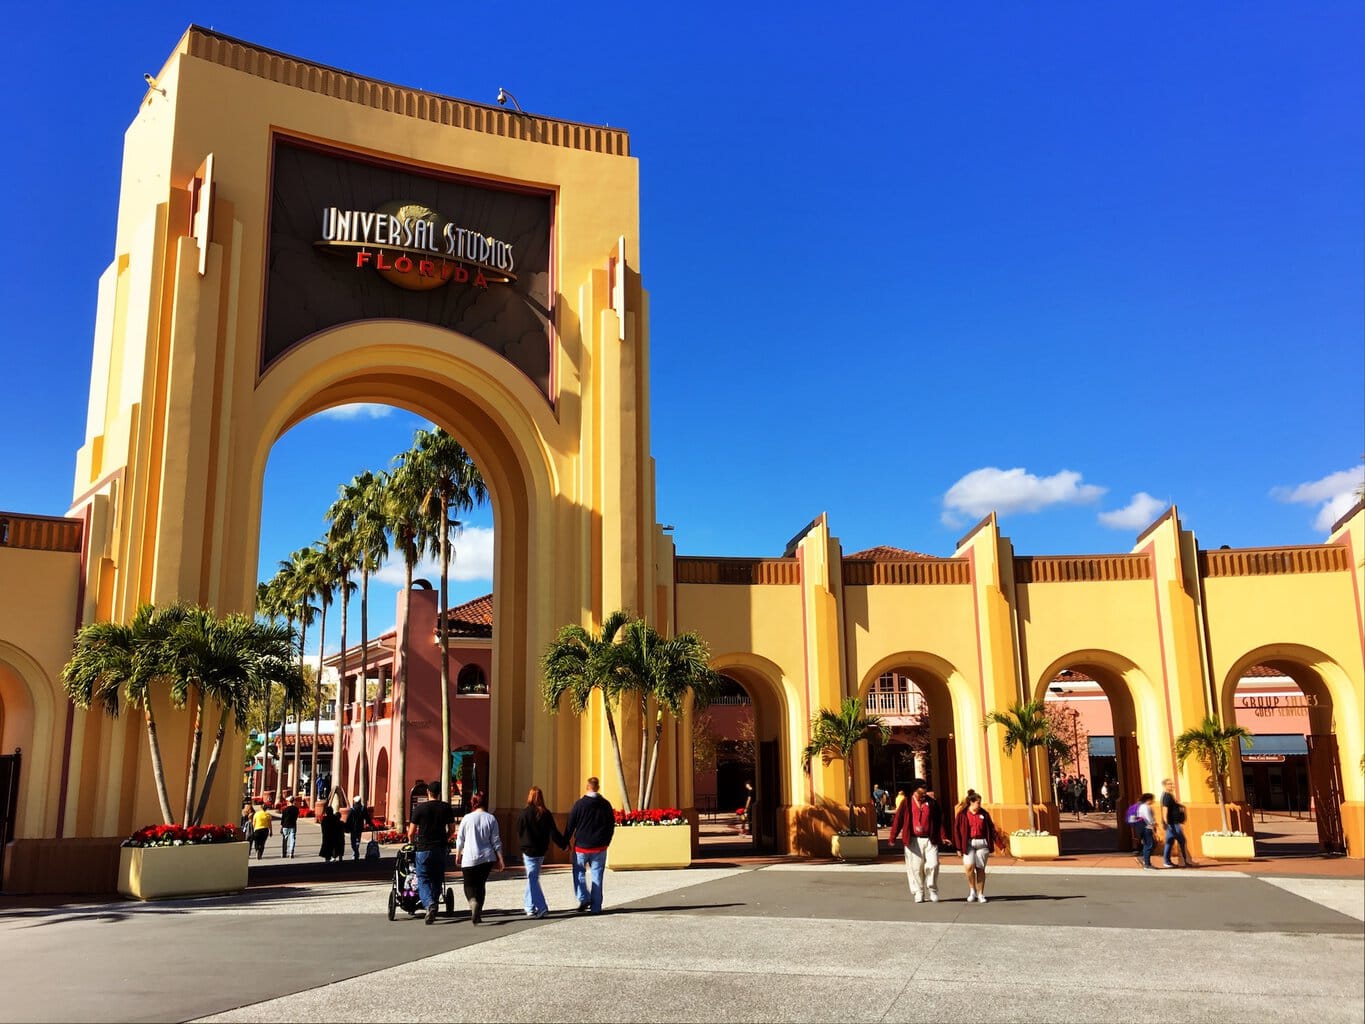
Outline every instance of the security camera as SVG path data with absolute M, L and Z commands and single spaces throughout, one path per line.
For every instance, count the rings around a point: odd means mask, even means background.
M 508 100 L 508 96 L 504 89 L 500 88 L 497 97 L 497 104 L 505 106 Z

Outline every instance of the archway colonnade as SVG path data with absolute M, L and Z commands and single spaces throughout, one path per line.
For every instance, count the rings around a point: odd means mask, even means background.
M 745 658 L 765 665 L 763 686 L 781 695 L 788 738 L 782 750 L 798 752 L 808 739 L 810 715 L 851 695 L 864 702 L 882 676 L 896 672 L 912 680 L 928 703 L 930 773 L 941 798 L 955 799 L 971 787 L 982 793 L 1000 823 L 1012 829 L 1028 824 L 1021 754 L 1005 755 L 998 727 L 983 727 L 985 714 L 1025 700 L 1042 700 L 1063 671 L 1081 674 L 1098 684 L 1112 715 L 1121 817 L 1125 805 L 1171 778 L 1190 813 L 1189 832 L 1198 857 L 1200 834 L 1221 825 L 1210 776 L 1199 762 L 1176 763 L 1175 739 L 1213 713 L 1233 723 L 1236 683 L 1252 665 L 1270 664 L 1313 697 L 1310 725 L 1324 776 L 1333 768 L 1343 844 L 1355 856 L 1365 855 L 1361 770 L 1362 671 L 1358 565 L 1351 563 L 1365 516 L 1358 512 L 1321 548 L 1201 552 L 1172 509 L 1141 536 L 1132 554 L 1018 558 L 991 515 L 963 538 L 953 558 L 936 559 L 885 548 L 846 557 L 822 516 L 778 559 L 676 559 L 675 582 L 678 627 L 698 630 L 726 653 L 717 667 Z M 777 791 L 783 818 L 784 850 L 815 854 L 827 849 L 827 826 L 844 801 L 845 767 L 837 763 L 805 771 L 788 755 Z M 1038 752 L 1030 762 L 1037 814 L 1045 828 L 1059 827 L 1045 753 Z M 1234 749 L 1226 793 L 1231 827 L 1254 833 L 1241 778 L 1239 750 Z M 855 762 L 855 798 L 869 803 L 873 783 L 865 750 Z M 1317 608 L 1312 616 L 1280 615 L 1289 606 Z M 1264 643 L 1296 632 L 1311 643 Z M 1315 800 L 1329 815 L 1331 795 L 1315 788 Z

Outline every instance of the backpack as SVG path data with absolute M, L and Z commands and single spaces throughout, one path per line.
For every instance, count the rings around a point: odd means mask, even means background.
M 1139 814 L 1139 810 L 1141 803 L 1140 801 L 1134 803 L 1128 808 L 1126 816 L 1127 823 L 1132 824 L 1139 824 L 1142 820 Z
M 372 839 L 367 844 L 365 855 L 365 860 L 375 860 L 380 859 L 381 855 L 380 845 L 376 840 Z

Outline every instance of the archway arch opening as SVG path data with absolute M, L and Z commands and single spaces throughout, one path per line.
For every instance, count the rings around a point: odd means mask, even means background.
M 1340 669 L 1322 653 L 1294 645 L 1273 645 L 1250 652 L 1238 661 L 1222 682 L 1220 694 L 1221 719 L 1242 726 L 1252 734 L 1250 741 L 1243 739 L 1231 753 L 1226 799 L 1233 803 L 1245 803 L 1256 821 L 1257 842 L 1271 845 L 1278 856 L 1313 856 L 1345 853 L 1346 845 L 1341 810 L 1344 794 L 1341 739 L 1337 731 L 1338 698 L 1351 696 Z

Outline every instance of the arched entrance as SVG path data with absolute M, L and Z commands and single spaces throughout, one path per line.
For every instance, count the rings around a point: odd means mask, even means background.
M 733 822 L 735 810 L 744 804 L 744 782 L 752 779 L 756 809 L 744 833 L 720 833 L 699 844 L 699 857 L 720 857 L 748 851 L 785 852 L 789 849 L 787 818 L 792 801 L 789 776 L 793 754 L 789 733 L 789 701 L 778 668 L 765 660 L 748 654 L 713 657 L 712 666 L 726 678 L 721 700 L 714 706 L 711 718 L 718 748 L 714 768 L 698 768 L 695 748 L 698 713 L 689 713 L 693 754 L 693 796 L 709 785 L 709 775 L 715 774 L 714 821 L 727 814 Z
M 1146 737 L 1160 733 L 1147 678 L 1133 662 L 1111 651 L 1078 651 L 1059 659 L 1044 672 L 1034 689 L 1034 699 L 1043 701 L 1058 741 L 1046 759 L 1045 790 L 1058 812 L 1060 848 L 1064 854 L 1133 849 L 1132 831 L 1126 822 L 1125 811 L 1144 792 L 1160 793 L 1160 778 L 1143 766 L 1149 744 L 1154 751 L 1170 744 Z
M 1281 847 L 1282 855 L 1310 852 L 1335 855 L 1347 852 L 1341 806 L 1343 801 L 1342 752 L 1337 729 L 1338 715 L 1359 714 L 1349 682 L 1338 665 L 1322 653 L 1300 645 L 1276 644 L 1256 649 L 1238 660 L 1220 685 L 1221 719 L 1241 725 L 1255 735 L 1249 747 L 1240 744 L 1229 761 L 1229 801 L 1249 803 L 1253 815 L 1263 812 L 1284 818 L 1257 829 L 1258 839 Z M 1296 809 L 1307 810 L 1315 827 L 1311 832 L 1290 824 Z

